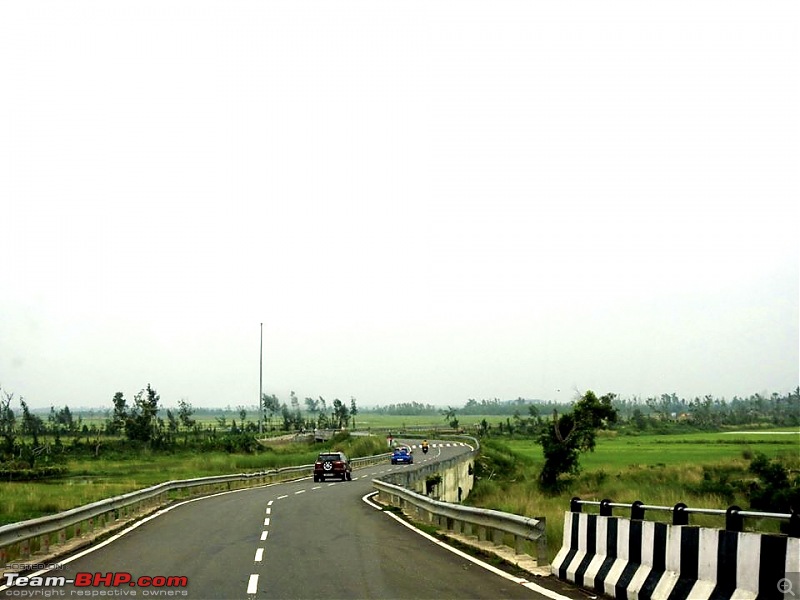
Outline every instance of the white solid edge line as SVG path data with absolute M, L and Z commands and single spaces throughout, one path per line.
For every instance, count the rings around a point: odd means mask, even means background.
M 439 540 L 423 531 L 418 529 L 408 522 L 389 511 L 382 510 L 382 507 L 372 502 L 369 498 L 379 492 L 370 492 L 361 498 L 364 502 L 394 519 L 399 523 L 441 547 L 481 567 L 502 577 L 525 587 L 554 600 L 571 600 L 570 598 L 538 585 L 523 578 L 516 577 Z

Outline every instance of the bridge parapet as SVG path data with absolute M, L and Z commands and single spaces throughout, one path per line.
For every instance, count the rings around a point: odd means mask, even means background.
M 800 541 L 798 537 L 797 514 L 766 513 L 740 510 L 737 506 L 726 509 L 692 509 L 681 503 L 673 507 L 651 506 L 638 501 L 631 504 L 614 503 L 609 500 L 585 501 L 573 498 L 570 511 L 565 513 L 563 545 L 552 564 L 552 573 L 562 579 L 611 597 L 690 599 L 719 598 L 783 598 L 788 589 L 798 589 L 798 573 L 800 569 Z M 789 536 L 742 531 L 743 517 L 789 519 Z M 725 516 L 726 529 L 690 526 L 687 517 L 693 513 Z M 671 511 L 672 524 L 644 520 L 646 511 Z M 613 508 L 630 509 L 630 518 L 612 516 Z M 588 514 L 581 512 L 584 505 L 600 506 L 600 514 Z

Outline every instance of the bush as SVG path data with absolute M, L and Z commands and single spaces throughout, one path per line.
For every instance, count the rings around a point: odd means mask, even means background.
M 772 512 L 787 512 L 800 509 L 800 477 L 795 476 L 794 480 L 790 482 L 788 470 L 779 462 L 769 460 L 764 454 L 756 453 L 751 463 L 749 470 L 760 479 L 750 484 L 749 494 L 750 506 L 755 509 Z
M 730 480 L 732 474 L 730 470 L 704 467 L 701 482 L 690 491 L 698 495 L 712 495 L 720 498 L 729 505 L 734 504 L 737 491 L 741 491 Z
M 13 462 L 0 465 L 0 479 L 7 481 L 31 481 L 59 477 L 65 475 L 68 471 L 67 467 L 62 465 L 50 465 L 31 468 L 25 463 Z
M 481 446 L 481 452 L 475 463 L 475 474 L 477 479 L 485 479 L 500 478 L 506 480 L 515 478 L 519 473 L 519 467 L 528 461 L 525 458 L 517 454 L 506 445 L 496 440 L 490 439 L 485 439 Z

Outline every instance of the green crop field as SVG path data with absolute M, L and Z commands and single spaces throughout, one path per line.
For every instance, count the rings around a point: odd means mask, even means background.
M 614 432 L 600 432 L 595 451 L 584 454 L 581 459 L 581 465 L 586 470 L 622 468 L 639 466 L 682 465 L 741 459 L 744 453 L 758 451 L 770 457 L 782 455 L 800 457 L 800 431 L 785 430 L 781 432 L 727 433 L 713 432 L 661 435 L 618 435 Z M 514 449 L 536 461 L 543 461 L 541 446 L 534 440 L 514 440 L 507 443 Z

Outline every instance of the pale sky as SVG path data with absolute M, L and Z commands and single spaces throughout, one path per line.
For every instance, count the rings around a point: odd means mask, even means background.
M 35 406 L 110 407 L 117 390 L 130 398 L 150 382 L 168 407 L 185 398 L 198 408 L 258 403 L 260 322 L 264 327 L 264 393 L 358 400 L 360 406 L 408 402 L 461 406 L 470 398 L 568 400 L 576 390 L 631 395 L 727 396 L 792 391 L 799 383 L 800 189 L 800 6 L 795 0 L 738 2 L 270 1 L 0 1 L 0 385 Z

